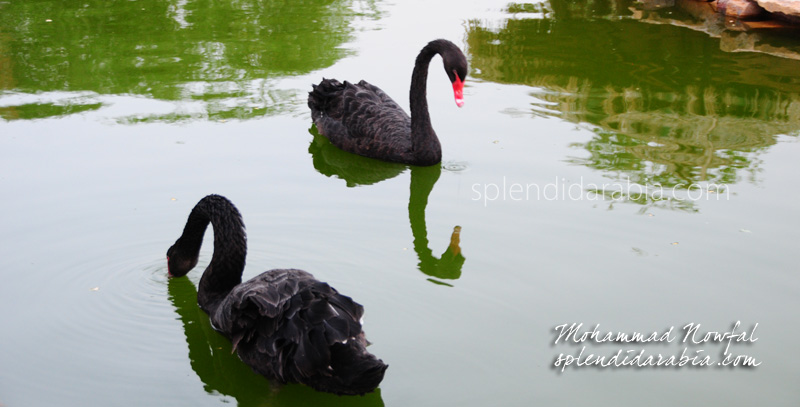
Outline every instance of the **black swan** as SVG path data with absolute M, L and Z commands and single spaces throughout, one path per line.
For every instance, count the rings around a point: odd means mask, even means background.
M 183 277 L 196 265 L 205 231 L 210 221 L 214 232 L 214 253 L 199 282 L 197 300 L 200 307 L 207 313 L 214 328 L 232 341 L 234 349 L 240 358 L 256 372 L 278 383 L 300 382 L 317 390 L 343 395 L 365 394 L 374 390 L 382 380 L 387 366 L 366 350 L 367 342 L 360 322 L 364 307 L 304 271 L 292 269 L 269 270 L 243 283 L 241 278 L 245 263 L 246 249 L 246 236 L 243 221 L 237 208 L 226 197 L 210 195 L 199 201 L 190 213 L 182 235 L 167 252 L 168 273 L 172 277 Z
M 320 133 L 329 139 L 336 146 L 349 152 L 386 161 L 423 166 L 433 165 L 442 161 L 441 145 L 431 125 L 426 96 L 426 86 L 429 63 L 436 54 L 442 55 L 445 71 L 453 85 L 455 100 L 459 107 L 463 105 L 463 82 L 467 75 L 467 60 L 459 48 L 450 41 L 440 39 L 429 42 L 419 53 L 412 74 L 410 93 L 410 118 L 399 105 L 380 89 L 362 80 L 356 85 L 347 82 L 341 83 L 334 79 L 324 79 L 309 92 L 308 104 L 312 114 L 312 119 Z

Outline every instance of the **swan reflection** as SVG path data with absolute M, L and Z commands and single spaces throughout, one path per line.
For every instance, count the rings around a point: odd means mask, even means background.
M 429 195 L 441 173 L 441 166 L 433 166 L 431 167 L 411 167 L 410 197 L 408 207 L 409 219 L 414 239 L 413 244 L 419 259 L 418 267 L 420 271 L 436 279 L 453 280 L 458 279 L 461 275 L 461 270 L 465 260 L 460 248 L 460 240 L 461 226 L 455 226 L 450 239 L 450 243 L 440 257 L 435 257 L 429 246 L 429 241 L 427 235 L 426 209 Z M 428 279 L 434 283 L 450 285 L 437 280 Z
M 409 220 L 413 237 L 413 247 L 419 259 L 418 268 L 421 272 L 431 277 L 428 280 L 437 284 L 451 285 L 439 280 L 454 280 L 460 277 L 465 258 L 461 252 L 460 243 L 461 226 L 455 226 L 446 249 L 439 257 L 434 256 L 429 242 L 425 212 L 429 196 L 441 174 L 442 165 L 435 165 L 426 167 L 410 166 L 379 161 L 342 151 L 333 145 L 312 126 L 309 132 L 313 137 L 309 149 L 315 169 L 321 174 L 342 179 L 348 187 L 370 185 L 393 178 L 410 168 L 410 192 L 408 208 Z

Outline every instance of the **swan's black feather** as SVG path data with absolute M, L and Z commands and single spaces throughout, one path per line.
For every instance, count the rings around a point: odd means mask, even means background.
M 387 365 L 365 350 L 367 344 L 360 321 L 364 311 L 362 306 L 325 283 L 317 280 L 309 273 L 294 269 L 283 269 L 267 271 L 245 282 L 224 286 L 209 284 L 236 280 L 231 278 L 221 278 L 219 274 L 238 274 L 239 282 L 245 259 L 232 262 L 235 266 L 229 267 L 219 259 L 230 260 L 230 253 L 218 253 L 219 247 L 228 247 L 216 242 L 221 239 L 244 240 L 244 226 L 231 225 L 225 220 L 241 218 L 229 214 L 237 209 L 227 199 L 217 196 L 209 196 L 197 204 L 188 223 L 201 224 L 204 216 L 212 223 L 215 234 L 215 253 L 201 280 L 198 297 L 201 307 L 208 312 L 214 328 L 230 339 L 239 357 L 255 371 L 279 383 L 300 382 L 319 390 L 340 394 L 362 394 L 374 390 L 382 379 Z M 199 246 L 203 239 L 192 238 L 200 228 L 186 228 L 184 234 L 168 252 L 170 265 L 186 263 L 180 253 L 198 253 L 194 248 L 179 250 L 173 248 L 185 246 L 185 241 L 191 241 Z
M 310 97 L 322 106 L 320 110 L 312 109 L 312 115 L 318 130 L 330 140 L 332 144 L 346 151 L 369 157 L 379 157 L 387 161 L 400 162 L 410 160 L 411 145 L 410 130 L 411 119 L 395 102 L 379 89 L 363 80 L 355 85 L 349 82 L 340 83 L 335 80 L 324 79 L 319 85 L 315 85 Z

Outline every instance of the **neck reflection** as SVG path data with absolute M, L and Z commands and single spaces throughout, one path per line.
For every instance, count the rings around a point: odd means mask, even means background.
M 450 243 L 442 254 L 438 258 L 433 255 L 433 251 L 429 246 L 429 241 L 427 235 L 426 210 L 429 195 L 441 173 L 441 165 L 437 165 L 429 167 L 411 167 L 410 196 L 408 210 L 413 239 L 413 245 L 419 259 L 418 267 L 421 272 L 436 279 L 449 280 L 454 280 L 460 277 L 465 258 L 462 254 L 459 246 L 461 227 L 455 226 L 450 239 Z M 433 279 L 428 280 L 438 284 L 450 285 L 449 284 Z
M 312 126 L 309 132 L 313 137 L 309 149 L 315 169 L 320 173 L 330 177 L 335 176 L 345 181 L 348 187 L 370 185 L 396 177 L 410 167 L 410 191 L 408 213 L 413 239 L 413 247 L 419 259 L 418 268 L 421 272 L 429 276 L 428 280 L 437 284 L 450 286 L 452 285 L 440 280 L 455 280 L 460 277 L 465 258 L 461 252 L 460 243 L 461 226 L 455 226 L 450 238 L 450 242 L 441 256 L 435 257 L 429 245 L 426 217 L 426 210 L 429 196 L 441 174 L 441 165 L 422 167 L 390 163 L 360 156 L 342 151 L 334 146 Z

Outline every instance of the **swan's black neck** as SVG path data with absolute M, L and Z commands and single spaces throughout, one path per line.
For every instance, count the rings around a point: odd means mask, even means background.
M 416 165 L 432 165 L 441 161 L 441 145 L 432 127 L 429 114 L 426 93 L 428 70 L 431 59 L 442 52 L 443 48 L 441 41 L 437 40 L 429 43 L 421 50 L 416 60 L 412 75 L 410 93 L 411 131 L 412 145 Z
M 214 252 L 210 263 L 201 278 L 198 289 L 198 303 L 202 309 L 208 312 L 213 309 L 230 290 L 240 283 L 245 264 L 246 250 L 246 236 L 243 222 L 240 214 L 236 207 L 226 198 L 216 195 L 209 195 L 201 200 L 194 208 L 189 216 L 183 234 L 175 245 L 180 245 L 182 253 L 194 253 L 195 258 L 199 252 L 206 228 L 210 222 L 214 232 Z

